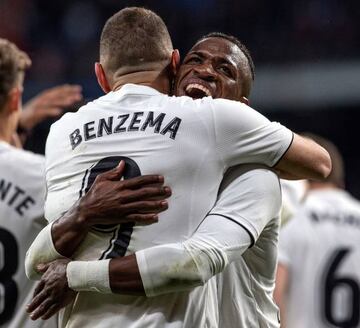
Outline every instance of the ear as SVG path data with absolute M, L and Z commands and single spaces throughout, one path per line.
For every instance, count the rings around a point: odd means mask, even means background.
M 103 91 L 106 93 L 110 92 L 112 90 L 110 87 L 105 74 L 104 70 L 102 66 L 99 62 L 96 62 L 95 65 L 95 74 L 97 78 L 98 83 Z
M 12 88 L 8 95 L 8 99 L 7 102 L 8 106 L 7 107 L 10 113 L 13 113 L 18 111 L 21 109 L 22 93 L 22 89 L 18 87 L 13 87 L 15 88 Z
M 250 102 L 249 102 L 248 98 L 247 98 L 243 96 L 240 98 L 240 102 L 245 104 L 248 105 L 249 105 Z
M 177 72 L 180 65 L 180 54 L 178 49 L 174 49 L 172 53 L 170 65 L 170 69 L 173 76 L 175 77 Z

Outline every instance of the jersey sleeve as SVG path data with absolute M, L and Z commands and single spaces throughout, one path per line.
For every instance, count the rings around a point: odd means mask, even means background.
M 146 249 L 136 252 L 136 258 L 145 292 L 148 297 L 157 296 L 162 294 L 187 290 L 191 289 L 204 284 L 213 276 L 223 271 L 226 266 L 231 262 L 240 258 L 242 254 L 249 246 L 251 242 L 250 237 L 244 229 L 233 221 L 227 220 L 220 216 L 214 215 L 206 218 L 199 227 L 192 237 L 182 243 L 167 244 Z
M 212 104 L 213 106 L 213 116 L 214 122 L 216 150 L 224 162 L 226 167 L 234 166 L 238 164 L 255 163 L 263 164 L 271 167 L 275 166 L 291 145 L 293 138 L 293 132 L 276 122 L 271 122 L 265 117 L 247 105 L 238 102 L 222 99 L 214 99 Z
M 243 227 L 250 235 L 254 244 L 262 231 L 269 221 L 279 216 L 281 205 L 281 191 L 278 177 L 275 173 L 261 166 L 249 165 L 243 165 L 229 169 L 225 174 L 216 203 L 208 215 L 219 215 L 225 217 Z

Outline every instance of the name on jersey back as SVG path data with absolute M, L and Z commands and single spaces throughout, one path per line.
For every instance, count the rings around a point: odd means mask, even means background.
M 86 141 L 117 133 L 122 133 L 138 131 L 147 131 L 151 129 L 153 133 L 159 134 L 167 136 L 171 139 L 175 140 L 178 131 L 182 120 L 176 116 L 169 119 L 167 114 L 163 113 L 155 113 L 151 111 L 148 112 L 135 112 L 131 114 L 124 114 L 116 116 L 110 116 L 106 118 L 102 118 L 95 121 L 91 121 L 86 123 L 80 128 L 75 129 L 69 136 L 70 142 L 73 150 L 83 142 Z

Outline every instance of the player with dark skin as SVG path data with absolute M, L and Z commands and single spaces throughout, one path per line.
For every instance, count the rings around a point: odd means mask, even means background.
M 215 36 L 199 40 L 186 56 L 177 74 L 175 93 L 179 96 L 185 95 L 195 98 L 201 98 L 205 96 L 211 96 L 215 98 L 225 98 L 242 102 L 247 104 L 253 77 L 253 73 L 245 54 L 236 44 L 224 38 Z M 96 186 L 98 181 L 95 182 L 92 188 L 98 188 L 93 193 L 92 197 L 86 196 L 78 202 L 78 206 L 73 208 L 53 225 L 52 236 L 55 247 L 59 253 L 70 258 L 84 238 L 90 226 L 91 219 L 95 214 L 104 213 L 103 217 L 107 216 L 107 207 L 96 207 L 103 203 L 111 204 L 106 193 L 106 176 L 102 186 Z M 38 265 L 37 270 L 43 274 L 40 282 L 35 291 L 33 299 L 27 310 L 35 321 L 38 318 L 47 319 L 69 303 L 76 293 L 67 287 L 66 268 L 71 259 L 60 259 L 50 263 Z M 139 295 L 145 295 L 144 289 L 138 267 L 135 254 L 119 258 L 111 259 L 109 266 L 110 289 L 115 293 Z M 114 180 L 119 179 L 122 173 L 123 167 L 117 167 Z M 281 162 L 275 167 L 278 171 L 283 172 L 287 171 Z M 169 195 L 171 190 L 164 187 L 162 195 Z M 113 194 L 113 202 L 121 195 Z M 295 178 L 297 177 L 282 173 L 282 176 Z M 300 173 L 305 175 L 309 172 L 305 169 Z M 166 209 L 167 204 L 163 201 L 163 208 Z M 302 154 L 297 154 L 297 161 Z M 294 142 L 298 142 L 295 137 Z

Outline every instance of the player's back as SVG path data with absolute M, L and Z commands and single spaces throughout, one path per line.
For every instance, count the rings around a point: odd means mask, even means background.
M 213 205 L 215 201 L 224 170 L 230 165 L 253 161 L 273 165 L 287 148 L 291 140 L 291 132 L 284 137 L 282 128 L 269 129 L 269 121 L 251 109 L 231 101 L 207 98 L 195 101 L 188 97 L 168 97 L 148 87 L 131 85 L 125 85 L 120 91 L 112 92 L 85 106 L 76 113 L 66 115 L 52 127 L 47 144 L 47 157 L 46 172 L 48 191 L 46 206 L 46 218 L 51 221 L 57 218 L 88 190 L 97 174 L 116 166 L 122 158 L 127 164 L 126 178 L 142 174 L 160 174 L 165 176 L 166 184 L 173 188 L 168 211 L 161 214 L 159 222 L 151 226 L 143 227 L 128 224 L 112 227 L 94 227 L 75 255 L 75 259 L 84 260 L 123 256 L 141 249 L 166 243 L 180 242 L 190 237 Z M 91 327 L 112 327 L 120 321 L 114 314 L 122 315 L 120 323 L 127 327 L 156 327 L 160 326 L 179 327 L 185 326 L 210 327 L 217 321 L 206 323 L 209 313 L 218 306 L 210 291 L 213 287 L 208 284 L 191 292 L 178 293 L 154 298 L 137 297 L 118 295 L 96 295 L 92 298 L 90 293 L 80 293 L 73 308 L 67 313 L 72 315 L 67 327 L 80 327 L 88 323 L 90 312 L 97 322 L 91 323 Z M 286 139 L 282 147 L 278 147 L 279 141 L 264 136 L 277 134 L 279 129 L 282 141 Z M 140 314 L 150 320 L 133 320 Z M 213 104 L 223 104 L 220 111 Z M 229 129 L 220 127 L 225 124 Z
M 22 327 L 26 328 L 43 326 L 41 321 L 33 322 L 25 311 L 26 304 L 30 301 L 33 292 L 34 282 L 29 281 L 25 275 L 24 266 L 24 260 L 26 252 L 30 245 L 44 225 L 43 210 L 45 197 L 44 160 L 43 156 L 36 155 L 29 152 L 17 149 L 3 142 L 0 142 L 0 257 L 1 263 L 0 278 L 0 323 L 1 327 Z
M 281 261 L 289 262 L 288 267 L 291 278 L 289 289 L 288 309 L 286 316 L 286 322 L 289 327 L 360 327 L 360 202 L 351 197 L 347 192 L 337 189 L 329 189 L 310 192 L 303 209 L 297 217 L 284 228 L 280 235 L 281 249 Z M 285 248 L 287 253 L 283 259 Z

